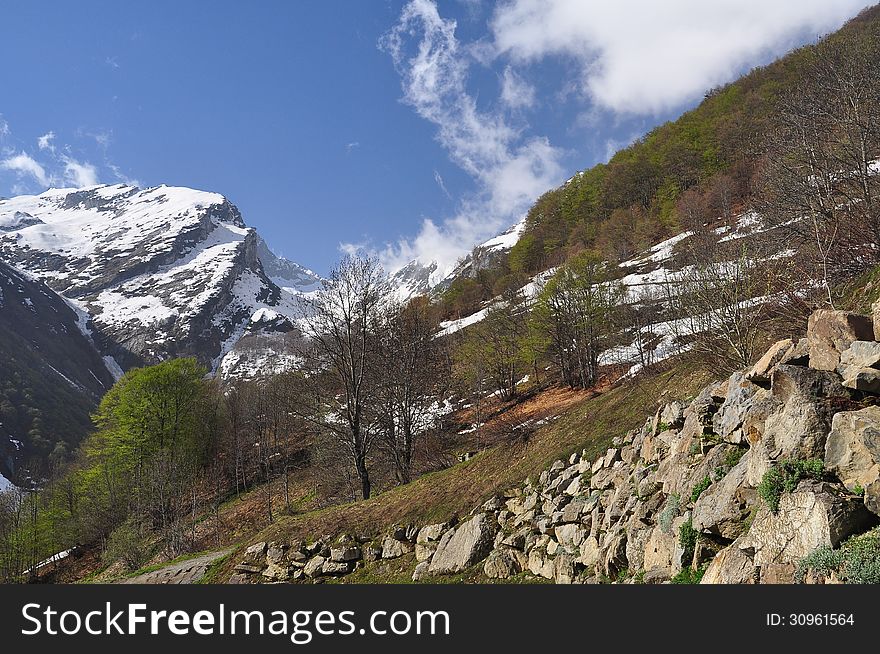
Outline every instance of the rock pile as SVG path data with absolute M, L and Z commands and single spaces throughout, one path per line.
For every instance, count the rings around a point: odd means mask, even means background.
M 776 342 L 752 368 L 704 388 L 690 403 L 674 402 L 663 407 L 639 429 L 614 439 L 612 447 L 596 460 L 588 460 L 585 451 L 558 461 L 534 479 L 487 501 L 459 524 L 445 523 L 422 526 L 396 526 L 381 539 L 323 538 L 311 544 L 258 543 L 247 549 L 233 582 L 303 580 L 346 574 L 372 560 L 395 558 L 415 551 L 414 580 L 428 581 L 434 576 L 461 572 L 481 563 L 485 576 L 503 579 L 525 572 L 560 583 L 594 583 L 624 580 L 663 584 L 684 571 L 702 571 L 702 583 L 787 583 L 794 580 L 797 563 L 819 547 L 834 547 L 877 524 L 880 506 L 880 349 L 870 317 L 824 309 L 810 317 L 806 339 Z M 770 484 L 771 471 L 798 469 L 799 462 L 818 466 L 818 474 L 789 478 L 779 489 Z

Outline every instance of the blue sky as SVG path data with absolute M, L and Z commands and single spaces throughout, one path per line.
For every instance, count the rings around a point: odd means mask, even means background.
M 589 0 L 444 0 L 329 0 L 325 2 L 53 2 L 5 0 L 0 15 L 4 26 L 0 57 L 0 196 L 41 192 L 44 188 L 124 181 L 146 186 L 164 183 L 217 191 L 230 198 L 277 252 L 325 274 L 343 251 L 361 248 L 378 253 L 390 269 L 414 257 L 448 266 L 472 245 L 518 220 L 536 196 L 698 102 L 704 91 L 840 25 L 868 3 L 861 0 L 740 0 L 607 3 Z

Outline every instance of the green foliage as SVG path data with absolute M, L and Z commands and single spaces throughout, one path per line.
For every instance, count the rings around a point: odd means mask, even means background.
M 860 496 L 864 495 L 865 490 L 863 486 L 859 483 L 857 483 L 853 486 L 852 491 L 852 493 Z
M 691 566 L 687 566 L 670 580 L 672 584 L 685 585 L 695 585 L 700 583 L 708 566 L 706 563 L 695 570 Z
M 102 557 L 105 563 L 109 564 L 118 561 L 122 561 L 128 570 L 137 570 L 150 558 L 150 549 L 148 543 L 147 530 L 140 520 L 136 518 L 128 518 L 110 534 Z
M 680 497 L 676 494 L 671 494 L 668 499 L 665 507 L 658 517 L 658 523 L 664 533 L 668 534 L 672 534 L 672 521 L 679 515 L 680 507 Z
M 826 546 L 818 548 L 800 561 L 795 575 L 797 580 L 802 583 L 809 572 L 827 577 L 834 573 L 845 583 L 856 584 L 880 584 L 880 530 L 875 529 L 870 532 L 850 539 L 836 550 Z
M 747 451 L 747 448 L 736 448 L 731 450 L 726 454 L 722 464 L 723 468 L 726 470 L 725 474 L 737 465 Z
M 712 484 L 712 479 L 707 475 L 697 484 L 693 487 L 691 495 L 691 502 L 696 502 L 699 498 L 702 493 Z
M 679 527 L 679 544 L 684 551 L 683 560 L 688 561 L 692 559 L 694 554 L 695 548 L 700 534 L 693 526 L 692 520 L 690 518 Z
M 777 513 L 779 509 L 779 504 L 783 493 L 790 493 L 794 491 L 800 481 L 807 478 L 820 479 L 824 476 L 824 462 L 819 459 L 809 459 L 807 460 L 783 460 L 779 462 L 765 473 L 758 487 L 758 493 L 773 513 Z

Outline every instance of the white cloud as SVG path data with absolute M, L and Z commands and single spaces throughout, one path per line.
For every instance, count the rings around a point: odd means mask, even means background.
M 7 121 L 0 116 L 0 138 L 3 138 L 9 136 L 11 132 Z
M 55 149 L 53 142 L 55 135 L 54 131 L 49 131 L 49 132 L 41 136 L 37 139 L 38 146 L 40 150 L 48 150 L 54 153 Z
M 446 186 L 442 176 L 436 169 L 433 172 L 435 182 L 447 198 L 451 200 L 453 199 Z
M 461 46 L 455 35 L 456 21 L 442 18 L 433 0 L 413 0 L 404 9 L 397 24 L 382 40 L 381 47 L 390 54 L 402 79 L 403 99 L 422 117 L 437 126 L 437 140 L 447 151 L 451 159 L 475 180 L 479 192 L 463 202 L 457 215 L 438 223 L 426 217 L 417 236 L 387 246 L 380 254 L 386 269 L 393 271 L 415 258 L 425 264 L 436 260 L 440 273 L 447 270 L 474 245 L 517 220 L 538 195 L 560 181 L 562 152 L 541 137 L 527 137 L 508 123 L 502 111 L 478 108 L 476 100 L 467 90 L 468 69 L 474 54 L 469 48 Z
M 506 105 L 512 109 L 519 109 L 530 108 L 534 106 L 536 101 L 536 91 L 534 87 L 514 71 L 512 67 L 508 66 L 505 69 L 501 77 L 501 101 Z
M 61 157 L 64 164 L 64 181 L 78 187 L 93 186 L 99 184 L 98 173 L 96 167 L 88 162 L 80 162 L 66 155 Z
M 49 187 L 51 179 L 42 165 L 24 152 L 9 157 L 0 161 L 0 169 L 2 169 L 14 172 L 20 177 L 30 177 L 42 187 Z
M 352 141 L 354 142 L 350 142 L 345 145 L 346 153 L 347 155 L 351 153 L 353 150 L 360 147 L 360 143 L 357 141 Z
M 581 91 L 589 100 L 608 110 L 637 114 L 656 114 L 700 97 L 708 89 L 731 80 L 744 66 L 766 61 L 792 47 L 799 36 L 830 32 L 868 3 L 864 0 L 809 0 L 787 1 L 747 0 L 667 0 L 660 2 L 581 0 L 509 0 L 498 6 L 490 22 L 496 54 L 517 63 L 533 62 L 555 55 L 573 59 L 579 67 Z

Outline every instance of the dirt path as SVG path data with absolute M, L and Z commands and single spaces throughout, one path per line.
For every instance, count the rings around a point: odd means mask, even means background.
M 211 563 L 228 554 L 231 550 L 214 552 L 184 561 L 172 564 L 154 571 L 122 580 L 116 583 L 129 584 L 191 584 L 196 583 L 204 577 Z

